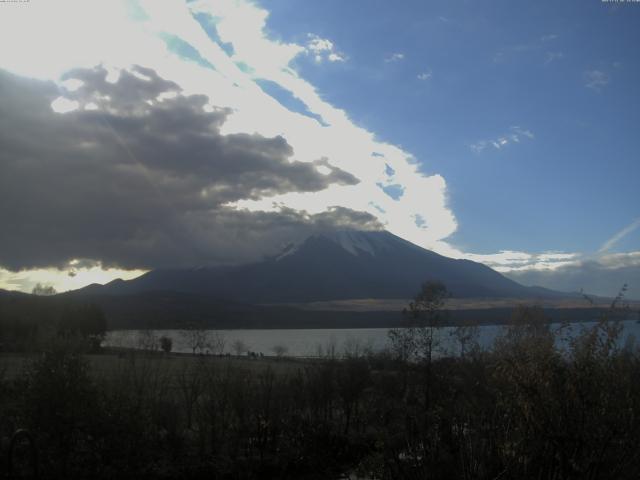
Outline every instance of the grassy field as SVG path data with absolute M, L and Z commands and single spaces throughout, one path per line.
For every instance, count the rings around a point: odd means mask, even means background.
M 228 367 L 241 370 L 246 370 L 257 373 L 270 367 L 277 374 L 290 373 L 307 365 L 314 360 L 267 357 L 255 358 L 224 356 L 149 353 L 130 351 L 107 351 L 99 354 L 89 354 L 83 355 L 90 365 L 90 370 L 96 379 L 107 378 L 122 371 L 136 367 L 147 370 L 161 371 L 166 375 L 175 376 L 180 374 L 186 370 L 209 367 L 224 369 Z M 31 363 L 38 359 L 41 354 L 13 353 L 1 353 L 0 358 L 0 375 L 6 379 L 13 379 L 22 375 Z
M 448 298 L 446 304 L 446 310 L 477 310 L 501 308 L 515 308 L 519 305 L 529 305 L 533 304 L 548 309 L 572 309 L 581 308 L 588 309 L 596 307 L 605 308 L 610 306 L 612 299 L 600 297 L 592 297 L 592 303 L 583 298 L 579 296 L 575 297 L 552 299 L 520 298 Z M 369 312 L 384 311 L 401 312 L 413 299 L 350 299 L 348 300 L 322 301 L 302 303 L 285 303 L 280 305 L 298 308 L 307 311 L 332 311 Z M 640 301 L 632 301 L 627 302 L 631 308 L 636 309 L 640 308 Z

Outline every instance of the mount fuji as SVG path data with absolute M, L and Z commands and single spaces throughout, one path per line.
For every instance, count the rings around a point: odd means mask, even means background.
M 105 285 L 92 285 L 81 290 L 92 294 L 125 295 L 159 291 L 204 296 L 215 300 L 259 304 L 375 298 L 380 299 L 406 299 L 414 296 L 423 282 L 431 280 L 442 281 L 455 298 L 479 297 L 504 298 L 557 298 L 565 294 L 537 287 L 525 287 L 482 264 L 473 261 L 452 259 L 422 248 L 385 231 L 359 231 L 343 230 L 315 234 L 296 244 L 290 244 L 279 254 L 254 263 L 237 266 L 154 270 L 130 281 L 116 280 Z

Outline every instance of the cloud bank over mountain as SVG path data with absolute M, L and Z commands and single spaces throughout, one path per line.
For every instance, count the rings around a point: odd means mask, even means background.
M 640 300 L 640 252 L 632 252 L 630 253 L 608 254 L 595 259 L 577 261 L 554 270 L 542 269 L 529 269 L 507 272 L 508 277 L 524 285 L 543 285 L 549 288 L 561 291 L 577 291 L 582 290 L 604 296 L 615 297 L 626 283 L 628 289 L 625 295 L 627 299 Z
M 54 85 L 35 80 L 28 82 L 6 73 L 0 74 L 0 86 L 4 100 L 0 104 L 0 116 L 5 120 L 0 137 L 4 148 L 0 153 L 0 221 L 9 233 L 0 237 L 0 264 L 14 270 L 47 266 L 63 266 L 77 258 L 98 259 L 106 266 L 117 266 L 126 269 L 245 261 L 321 224 L 342 225 L 365 229 L 378 226 L 374 217 L 338 206 L 316 215 L 285 208 L 275 212 L 252 212 L 231 208 L 227 204 L 243 199 L 257 199 L 291 191 L 315 192 L 333 185 L 356 185 L 359 179 L 321 159 L 309 163 L 294 160 L 292 147 L 281 137 L 266 138 L 258 134 L 219 134 L 229 111 L 212 107 L 205 95 L 184 96 L 176 84 L 159 78 L 154 71 L 137 66 L 121 72 L 118 79 L 108 83 L 106 69 L 76 70 L 64 76 L 78 86 L 74 91 L 62 91 L 62 98 Z M 55 113 L 50 105 L 58 97 L 76 108 L 65 113 Z

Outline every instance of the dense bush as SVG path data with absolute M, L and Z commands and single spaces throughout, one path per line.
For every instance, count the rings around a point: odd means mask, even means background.
M 463 357 L 447 358 L 425 355 L 408 360 L 404 349 L 376 355 L 354 348 L 347 357 L 295 363 L 283 369 L 284 362 L 255 361 L 248 368 L 247 361 L 200 356 L 184 363 L 171 356 L 129 354 L 118 361 L 119 367 L 106 373 L 91 372 L 85 360 L 72 347 L 59 345 L 34 361 L 19 380 L 1 380 L 2 436 L 21 426 L 28 427 L 37 439 L 42 478 L 117 478 L 136 476 L 155 478 L 338 478 L 345 472 L 378 479 L 449 479 L 516 478 L 531 479 L 636 478 L 640 472 L 640 352 L 632 346 L 620 347 L 618 324 L 604 320 L 563 343 L 567 325 L 554 332 L 539 308 L 522 308 L 515 311 L 513 321 L 489 352 L 470 348 Z M 427 336 L 427 353 L 434 346 Z

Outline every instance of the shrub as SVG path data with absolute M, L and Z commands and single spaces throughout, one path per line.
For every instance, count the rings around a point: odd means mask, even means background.
M 160 342 L 160 346 L 163 352 L 167 354 L 171 352 L 173 344 L 173 342 L 171 338 L 166 336 L 161 336 L 159 340 Z

